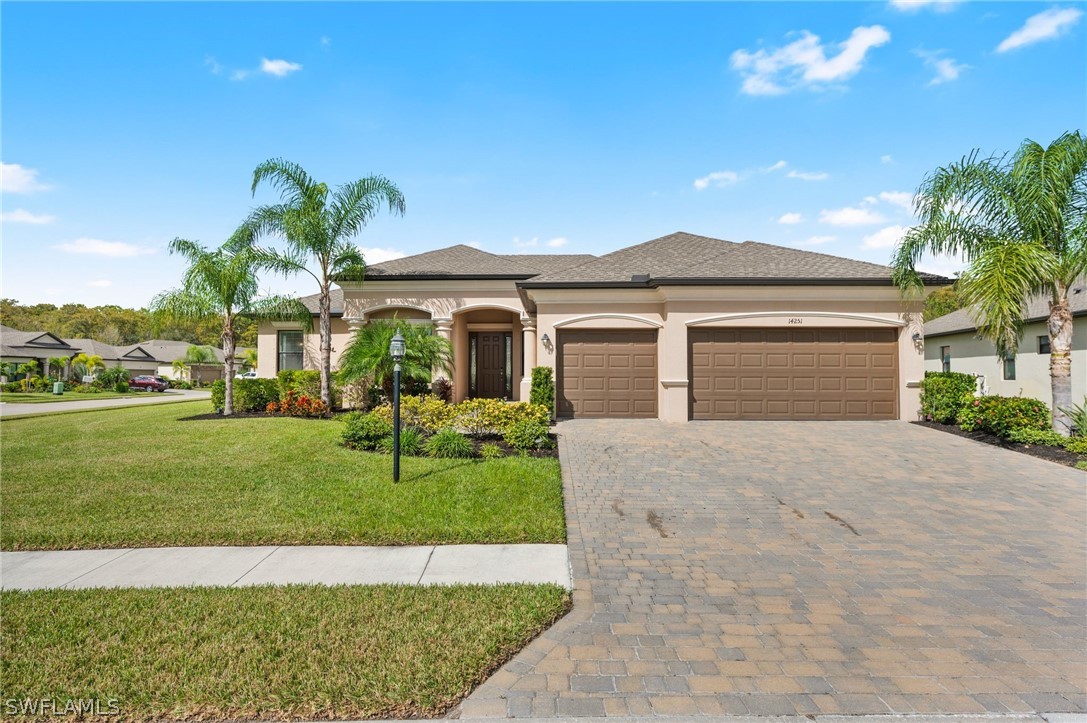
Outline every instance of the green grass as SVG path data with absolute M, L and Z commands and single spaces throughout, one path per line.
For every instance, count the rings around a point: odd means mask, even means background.
M 569 594 L 555 585 L 415 586 L 204 588 L 4 592 L 0 598 L 4 613 L 4 634 L 0 643 L 0 699 L 53 699 L 60 708 L 69 699 L 100 699 L 102 709 L 114 698 L 119 714 L 107 719 L 117 721 L 176 719 L 394 718 L 440 715 L 569 608 Z
M 112 391 L 103 391 L 99 393 L 82 393 L 67 391 L 62 395 L 54 395 L 50 392 L 10 393 L 0 393 L 0 401 L 15 404 L 31 404 L 80 401 L 139 397 L 167 395 L 171 392 L 158 393 L 129 391 L 123 394 Z
M 3 464 L 3 494 L 0 498 L 0 547 L 7 550 L 58 549 L 184 545 L 505 543 L 562 542 L 565 538 L 560 473 L 557 460 L 514 457 L 488 461 L 403 458 L 400 485 L 391 482 L 391 458 L 381 454 L 351 451 L 338 445 L 341 422 L 279 417 L 181 421 L 183 417 L 210 412 L 208 401 L 132 407 L 98 412 L 0 421 L 0 452 Z

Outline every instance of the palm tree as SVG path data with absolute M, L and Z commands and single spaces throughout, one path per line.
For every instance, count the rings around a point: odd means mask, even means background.
M 78 370 L 82 370 L 80 377 L 89 375 L 93 376 L 98 369 L 104 369 L 106 365 L 100 355 L 93 354 L 89 355 L 85 353 L 81 353 L 72 358 L 72 366 Z
M 188 369 L 188 365 L 184 358 L 174 359 L 171 365 L 175 378 L 181 381 L 185 380 Z
M 189 263 L 180 288 L 161 293 L 152 300 L 150 309 L 156 322 L 201 321 L 216 319 L 220 322 L 225 359 L 225 381 L 224 416 L 233 414 L 234 359 L 237 336 L 244 328 L 243 319 L 263 318 L 294 319 L 307 326 L 310 322 L 309 310 L 295 298 L 276 296 L 260 297 L 257 276 L 257 253 L 252 249 L 239 246 L 236 241 L 225 244 L 223 248 L 210 251 L 193 241 L 176 238 L 169 245 L 170 252 L 182 255 Z M 185 363 L 192 366 L 218 361 L 213 349 L 194 345 L 187 348 Z
M 31 379 L 37 372 L 39 364 L 36 360 L 28 360 L 28 361 L 19 365 L 16 373 L 25 375 L 22 381 L 22 384 L 24 391 L 29 391 L 29 384 Z
M 243 354 L 243 366 L 255 370 L 258 364 L 258 350 L 255 348 L 247 348 Z
M 210 365 L 219 363 L 213 347 L 205 345 L 190 345 L 186 350 L 183 360 L 184 364 L 195 374 L 195 383 L 198 387 L 202 383 L 201 370 L 203 366 Z
M 68 357 L 50 357 L 47 361 L 47 366 L 49 373 L 59 380 L 64 372 L 64 371 L 69 360 Z
M 404 381 L 411 379 L 429 382 L 433 368 L 438 368 L 449 373 L 452 367 L 453 351 L 449 341 L 434 333 L 432 324 L 398 322 L 394 320 L 373 320 L 361 327 L 349 342 L 341 355 L 338 376 L 341 381 L 346 383 L 370 379 L 385 390 L 387 396 L 391 397 L 393 380 L 393 362 L 389 354 L 389 344 L 398 329 L 405 338 L 405 357 L 401 363 L 402 377 Z
M 370 176 L 342 185 L 331 191 L 325 183 L 317 182 L 300 166 L 282 159 L 271 159 L 259 165 L 253 174 L 252 193 L 265 180 L 281 194 L 281 203 L 263 206 L 253 211 L 246 224 L 249 232 L 248 243 L 255 243 L 262 235 L 273 234 L 285 239 L 287 247 L 284 251 L 262 250 L 261 267 L 283 274 L 309 273 L 319 284 L 320 364 L 321 400 L 331 407 L 331 322 L 330 299 L 332 281 L 340 279 L 362 281 L 365 270 L 365 259 L 350 239 L 359 233 L 385 204 L 391 212 L 402 215 L 406 209 L 403 195 L 394 183 L 381 176 Z M 315 264 L 316 271 L 308 267 L 311 262 Z
M 1063 134 L 1046 148 L 1026 139 L 1010 159 L 1005 156 L 981 158 L 977 151 L 926 176 L 918 190 L 914 207 L 920 223 L 908 232 L 894 252 L 895 280 L 903 290 L 924 288 L 915 267 L 923 253 L 961 255 L 968 263 L 956 286 L 965 305 L 973 310 L 980 334 L 994 342 L 1000 356 L 1015 354 L 1023 329 L 1024 303 L 1030 298 L 1041 294 L 1049 299 L 1048 329 L 1051 349 L 1050 365 L 1053 427 L 1062 434 L 1070 434 L 1071 420 L 1064 410 L 1071 407 L 1071 347 L 1073 323 L 1068 296 L 1069 289 L 1087 270 L 1087 140 L 1077 132 Z

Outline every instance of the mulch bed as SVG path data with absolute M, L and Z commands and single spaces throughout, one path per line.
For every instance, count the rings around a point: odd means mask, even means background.
M 970 431 L 965 431 L 957 426 L 926 421 L 914 421 L 913 424 L 941 431 L 970 439 L 979 442 L 1011 450 L 1074 468 L 1078 462 L 1083 461 L 1085 457 L 1073 453 L 1061 448 L 1042 445 L 1030 445 L 1012 441 L 980 430 Z

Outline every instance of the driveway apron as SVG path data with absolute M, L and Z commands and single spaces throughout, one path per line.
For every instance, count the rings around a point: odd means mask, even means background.
M 770 715 L 1082 712 L 1087 709 L 1087 476 L 1083 472 L 905 423 L 708 422 L 672 425 L 650 420 L 577 420 L 558 425 L 576 600 L 572 613 L 502 668 L 461 705 L 461 717 L 734 714 Z

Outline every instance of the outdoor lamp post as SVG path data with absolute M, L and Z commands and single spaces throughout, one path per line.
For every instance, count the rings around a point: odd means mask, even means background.
M 404 357 L 406 348 L 405 340 L 398 328 L 390 344 L 390 355 L 394 363 L 393 414 L 393 482 L 399 482 L 400 472 L 400 376 L 401 368 L 400 364 Z

